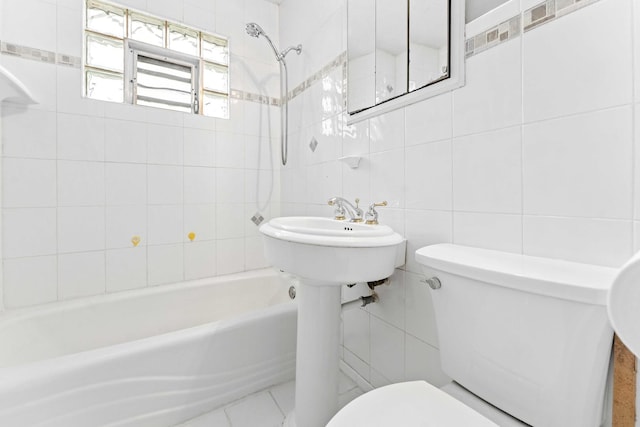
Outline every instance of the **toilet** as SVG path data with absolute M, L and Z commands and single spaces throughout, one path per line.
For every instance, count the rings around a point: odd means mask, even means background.
M 613 332 L 607 318 L 606 303 L 607 293 L 617 269 L 448 244 L 440 244 L 420 248 L 415 255 L 426 277 L 425 285 L 430 287 L 438 333 L 442 370 L 454 381 L 439 389 L 422 380 L 388 385 L 364 394 L 347 405 L 332 418 L 326 427 L 374 427 L 378 426 L 427 427 L 482 427 L 486 426 L 597 427 L 602 425 L 604 396 Z

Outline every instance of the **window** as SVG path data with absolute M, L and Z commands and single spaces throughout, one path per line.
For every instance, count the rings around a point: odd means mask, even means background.
M 204 32 L 113 4 L 92 0 L 87 0 L 86 5 L 84 37 L 85 42 L 84 59 L 84 93 L 88 98 L 150 106 L 222 118 L 229 118 L 229 61 L 228 42 L 226 38 Z

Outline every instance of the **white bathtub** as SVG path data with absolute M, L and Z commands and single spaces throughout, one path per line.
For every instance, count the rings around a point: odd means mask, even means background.
M 109 426 L 161 427 L 174 425 L 255 391 L 294 378 L 295 367 L 296 304 L 288 299 L 287 283 L 270 269 L 78 300 L 0 315 L 0 427 L 76 427 Z

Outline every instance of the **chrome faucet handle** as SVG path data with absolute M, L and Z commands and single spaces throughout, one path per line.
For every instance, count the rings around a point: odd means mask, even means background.
M 388 205 L 387 201 L 382 201 L 384 202 L 373 203 L 370 205 L 366 215 L 366 224 L 373 225 L 379 224 L 378 223 L 378 213 L 375 208 L 377 207 L 381 207 L 386 206 Z
M 359 198 L 356 198 L 356 204 L 355 206 L 345 199 L 341 197 L 336 196 L 328 200 L 328 205 L 336 207 L 334 213 L 336 220 L 346 220 L 346 213 L 348 213 L 350 217 L 350 222 L 363 222 L 363 213 L 362 209 L 358 207 L 360 200 Z
M 345 220 L 346 218 L 346 214 L 345 209 L 342 203 L 342 199 L 339 197 L 334 197 L 328 200 L 328 205 L 333 206 L 335 206 L 334 215 L 334 219 L 337 220 Z

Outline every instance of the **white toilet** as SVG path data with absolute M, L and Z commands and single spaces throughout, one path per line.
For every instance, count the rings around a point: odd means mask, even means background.
M 416 256 L 430 285 L 438 332 L 442 370 L 455 381 L 439 389 L 423 381 L 416 381 L 394 384 L 368 392 L 351 402 L 332 418 L 327 427 L 374 427 L 378 426 L 427 427 L 537 426 L 544 427 L 596 427 L 602 424 L 604 393 L 613 333 L 607 318 L 606 305 L 607 291 L 617 271 L 616 269 L 447 244 L 439 244 L 418 249 Z

